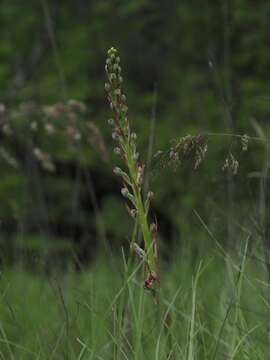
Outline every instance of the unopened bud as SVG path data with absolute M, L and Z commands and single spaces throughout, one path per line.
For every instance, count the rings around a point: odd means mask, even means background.
M 107 51 L 109 52 L 107 52 L 110 58 L 113 58 L 111 57 L 115 58 L 116 53 L 117 55 L 117 50 L 113 47 L 112 47 Z
M 108 123 L 110 126 L 114 126 L 115 124 L 115 122 L 113 118 L 109 118 L 111 119 L 108 119 Z
M 122 172 L 121 168 L 117 167 L 114 167 L 113 171 L 115 175 L 121 175 L 122 173 Z
M 249 138 L 248 135 L 245 134 L 245 136 L 244 134 L 241 138 L 242 148 L 243 151 L 247 151 L 248 149 Z
M 155 194 L 151 191 L 149 191 L 147 195 L 147 198 L 150 199 L 148 200 L 153 199 L 154 195 Z
M 112 139 L 114 140 L 118 140 L 119 138 L 119 134 L 117 132 L 113 132 L 112 135 Z
M 136 133 L 132 132 L 134 133 L 131 133 L 131 139 L 135 141 L 137 138 L 137 137 Z
M 110 76 L 111 81 L 116 80 L 116 74 L 114 73 L 113 72 Z
M 115 147 L 114 149 L 114 153 L 117 155 L 120 155 L 121 153 L 121 149 L 119 147 Z
M 125 187 L 121 189 L 121 193 L 124 197 L 128 197 L 129 193 L 128 189 Z
M 137 210 L 135 209 L 131 209 L 130 212 L 130 214 L 134 219 L 137 215 Z
M 138 185 L 141 185 L 143 181 L 143 174 L 144 170 L 142 166 L 140 166 L 139 165 L 137 174 L 137 178 L 136 180 Z
M 105 87 L 104 85 L 105 91 L 110 91 L 111 86 L 110 85 L 109 83 L 105 83 Z
M 118 89 L 114 90 L 114 94 L 117 95 L 121 95 L 121 91 L 118 87 Z
M 144 250 L 139 246 L 135 243 L 133 244 L 133 248 L 135 252 L 140 258 L 144 259 L 146 258 L 146 254 Z

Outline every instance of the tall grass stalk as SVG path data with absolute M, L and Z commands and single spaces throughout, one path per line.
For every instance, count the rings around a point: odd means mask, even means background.
M 138 225 L 142 235 L 144 243 L 142 248 L 133 238 L 130 244 L 132 250 L 136 252 L 139 257 L 143 259 L 147 270 L 147 275 L 145 281 L 145 288 L 152 289 L 154 285 L 159 287 L 160 282 L 159 269 L 157 255 L 157 225 L 154 223 L 150 224 L 148 220 L 148 214 L 151 200 L 153 196 L 152 192 L 148 191 L 145 201 L 143 195 L 144 175 L 145 165 L 139 159 L 139 155 L 136 142 L 137 137 L 135 132 L 132 132 L 128 116 L 128 109 L 127 100 L 122 88 L 123 78 L 120 63 L 120 58 L 116 49 L 111 48 L 108 52 L 105 69 L 107 74 L 107 82 L 104 89 L 107 91 L 109 104 L 114 116 L 109 122 L 112 127 L 112 138 L 116 141 L 117 145 L 113 151 L 122 159 L 125 170 L 123 170 L 119 167 L 115 167 L 114 173 L 121 177 L 124 185 L 121 191 L 122 195 L 126 198 L 128 203 L 127 208 L 130 214 Z

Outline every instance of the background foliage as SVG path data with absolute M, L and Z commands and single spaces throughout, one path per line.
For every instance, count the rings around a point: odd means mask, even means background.
M 151 131 L 151 113 L 155 112 L 154 152 L 170 148 L 170 140 L 188 134 L 223 132 L 257 135 L 249 120 L 256 119 L 256 124 L 267 136 L 269 104 L 268 91 L 268 72 L 270 54 L 267 43 L 270 6 L 265 1 L 255 5 L 252 1 L 222 1 L 201 3 L 196 1 L 146 1 L 99 1 L 80 0 L 76 1 L 30 0 L 25 3 L 3 0 L 0 7 L 0 76 L 2 112 L 2 130 L 0 196 L 0 210 L 2 222 L 2 242 L 6 260 L 18 259 L 19 255 L 47 253 L 71 253 L 77 262 L 91 259 L 97 248 L 108 241 L 111 245 L 125 242 L 130 230 L 129 218 L 119 199 L 119 185 L 112 174 L 111 140 L 106 121 L 109 115 L 104 97 L 104 62 L 107 49 L 113 45 L 120 50 L 132 123 L 138 134 L 141 151 L 146 159 Z M 266 151 L 263 144 L 251 143 L 248 153 L 242 153 L 240 144 L 232 139 L 211 137 L 209 141 L 209 149 L 205 163 L 196 171 L 187 160 L 175 174 L 172 170 L 152 171 L 151 186 L 155 190 L 154 213 L 159 220 L 160 238 L 180 248 L 191 233 L 195 240 L 202 227 L 197 214 L 209 224 L 223 242 L 233 234 L 232 245 L 242 235 L 237 231 L 243 227 L 252 233 L 256 230 L 251 221 L 261 227 L 256 202 L 259 198 L 260 175 Z M 44 117 L 43 106 L 66 102 L 70 99 L 76 99 L 87 105 L 87 111 L 76 113 L 81 130 L 89 120 L 99 129 L 106 152 L 100 153 L 100 142 L 91 141 L 91 129 L 86 130 L 85 137 L 90 136 L 90 141 L 71 144 L 57 136 L 51 139 L 43 128 L 44 121 L 64 128 L 68 114 Z M 221 169 L 225 159 L 231 151 L 240 163 L 239 174 L 228 182 L 228 177 Z M 55 172 L 46 172 L 31 152 L 37 146 L 51 156 L 55 166 Z M 9 111 L 14 133 L 7 137 L 4 126 Z M 30 125 L 37 120 L 41 125 L 33 135 Z M 34 103 L 40 110 L 30 111 L 29 106 Z M 195 241 L 194 254 L 198 245 Z
M 268 194 L 269 143 L 269 73 L 270 53 L 268 43 L 270 5 L 267 1 L 235 0 L 214 1 L 114 0 L 2 0 L 0 4 L 0 170 L 0 359 L 126 359 L 253 359 L 269 359 L 269 297 L 270 262 Z M 112 171 L 118 162 L 107 121 L 111 115 L 104 92 L 106 52 L 113 46 L 119 50 L 129 108 L 129 120 L 136 134 L 140 156 L 147 165 L 147 182 L 154 195 L 150 218 L 157 221 L 161 274 L 160 292 L 147 291 L 142 287 L 146 262 L 126 256 L 131 235 L 133 226 L 120 195 L 121 184 Z M 208 143 L 206 157 L 198 169 L 194 169 L 194 156 L 183 156 L 177 170 L 169 166 L 177 143 L 187 144 L 191 139 Z

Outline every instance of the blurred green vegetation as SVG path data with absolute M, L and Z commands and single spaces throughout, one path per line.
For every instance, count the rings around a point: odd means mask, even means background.
M 2 0 L 0 7 L 0 28 L 1 32 L 0 55 L 0 102 L 5 105 L 13 128 L 13 134 L 7 137 L 5 113 L 1 115 L 2 139 L 0 193 L 0 212 L 3 224 L 3 241 L 14 230 L 24 236 L 33 234 L 40 235 L 41 249 L 44 237 L 72 238 L 76 247 L 88 237 L 93 250 L 105 239 L 117 244 L 125 242 L 130 232 L 130 222 L 118 195 L 119 187 L 111 172 L 113 163 L 117 161 L 111 154 L 111 141 L 106 119 L 110 116 L 104 93 L 104 64 L 107 48 L 117 46 L 121 55 L 125 89 L 128 97 L 131 122 L 138 135 L 140 149 L 145 160 L 148 149 L 153 106 L 156 114 L 153 152 L 170 148 L 170 139 L 203 132 L 231 132 L 258 136 L 249 119 L 255 118 L 267 138 L 269 129 L 268 116 L 270 104 L 268 94 L 268 69 L 270 53 L 267 42 L 270 7 L 266 0 L 256 4 L 251 1 L 224 1 L 200 3 L 186 0 L 166 2 L 162 0 L 126 1 L 80 0 L 76 1 L 30 0 L 26 2 Z M 234 237 L 232 244 L 241 237 L 243 228 L 251 233 L 255 231 L 249 217 L 261 225 L 261 219 L 257 219 L 260 180 L 251 174 L 260 172 L 265 162 L 266 151 L 263 143 L 250 142 L 250 150 L 246 153 L 241 152 L 241 147 L 235 139 L 210 136 L 206 160 L 196 172 L 187 160 L 175 174 L 169 170 L 151 172 L 151 187 L 155 193 L 153 212 L 160 220 L 160 236 L 166 241 L 182 245 L 191 232 L 195 239 L 202 227 L 194 209 L 223 240 L 228 236 L 228 219 L 233 218 Z M 70 99 L 78 100 L 87 105 L 87 111 L 77 113 L 77 123 L 83 137 L 88 138 L 86 123 L 90 121 L 99 129 L 106 151 L 106 159 L 95 141 L 86 141 L 73 145 L 61 136 L 50 137 L 44 128 L 48 122 L 59 128 L 65 128 L 69 114 L 52 117 L 44 116 L 42 106 L 66 102 Z M 228 201 L 228 177 L 221 169 L 225 159 L 231 151 L 239 163 L 239 174 L 230 180 L 234 187 L 232 199 Z M 56 172 L 47 173 L 31 154 L 36 147 L 49 154 L 55 165 Z M 39 110 L 33 111 L 21 106 L 34 102 Z M 37 132 L 31 131 L 31 125 L 38 122 Z M 155 105 L 155 87 L 157 91 L 157 104 Z
M 236 360 L 247 359 L 259 359 L 264 360 L 269 358 L 268 314 L 269 310 L 269 286 L 266 282 L 264 267 L 246 255 L 243 244 L 241 251 L 243 255 L 225 256 L 220 252 L 201 248 L 197 257 L 203 259 L 203 264 L 193 263 L 192 249 L 188 247 L 176 254 L 170 266 L 162 268 L 162 288 L 160 309 L 153 304 L 152 294 L 144 290 L 141 283 L 142 264 L 136 265 L 131 272 L 126 274 L 122 261 L 110 258 L 98 258 L 92 267 L 76 273 L 70 269 L 60 276 L 54 273 L 50 277 L 38 275 L 19 266 L 2 272 L 0 282 L 2 290 L 0 305 L 1 320 L 0 325 L 1 359 L 95 359 L 164 359 L 169 352 L 175 359 L 221 359 L 228 356 Z M 169 313 L 171 324 L 167 330 L 164 324 L 165 318 Z
M 0 6 L 0 163 L 1 167 L 0 188 L 0 359 L 168 359 L 168 348 L 176 359 L 269 359 L 269 328 L 268 324 L 270 263 L 268 193 L 270 110 L 269 79 L 270 51 L 268 45 L 270 5 L 267 1 L 235 0 L 216 1 L 112 0 L 27 0 L 2 0 Z M 152 294 L 143 289 L 143 265 L 130 258 L 131 268 L 126 267 L 123 245 L 128 249 L 133 223 L 126 210 L 120 194 L 121 185 L 111 170 L 119 161 L 113 153 L 113 143 L 107 121 L 111 115 L 104 92 L 106 52 L 112 45 L 119 50 L 129 108 L 130 123 L 136 132 L 141 157 L 146 163 L 149 186 L 154 193 L 150 216 L 158 225 L 161 274 L 160 307 L 154 305 Z M 194 170 L 194 158 L 185 156 L 177 170 L 161 165 L 169 163 L 170 150 L 175 141 L 189 134 L 206 137 L 208 148 L 206 157 L 198 169 Z M 226 159 L 229 166 L 239 167 L 237 175 L 223 169 Z M 249 134 L 248 150 L 243 152 L 242 134 Z M 171 326 L 164 327 L 170 316 Z

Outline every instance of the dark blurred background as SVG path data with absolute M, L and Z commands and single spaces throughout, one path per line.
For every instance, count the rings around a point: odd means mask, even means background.
M 112 45 L 119 50 L 124 77 L 124 88 L 128 98 L 130 120 L 137 133 L 142 156 L 146 160 L 153 139 L 152 159 L 158 150 L 165 154 L 171 145 L 170 141 L 188 134 L 215 133 L 230 133 L 260 137 L 268 137 L 270 104 L 269 89 L 270 66 L 269 31 L 270 4 L 266 1 L 199 1 L 129 0 L 121 1 L 99 0 L 30 0 L 26 2 L 2 0 L 0 7 L 0 119 L 1 141 L 0 150 L 1 172 L 0 182 L 1 262 L 9 264 L 20 261 L 31 267 L 65 266 L 71 259 L 77 268 L 89 263 L 102 251 L 120 251 L 120 246 L 127 244 L 132 224 L 119 194 L 120 184 L 111 171 L 117 160 L 112 151 L 112 142 L 107 120 L 110 116 L 104 92 L 106 52 Z M 264 210 L 267 203 L 267 160 L 268 148 L 264 142 L 250 140 L 248 151 L 243 152 L 238 138 L 210 135 L 208 139 L 208 151 L 204 163 L 196 171 L 190 159 L 185 159 L 177 171 L 149 166 L 150 187 L 154 192 L 153 217 L 157 216 L 163 257 L 167 259 L 174 253 L 174 248 L 184 248 L 187 242 L 192 245 L 194 257 L 199 248 L 207 245 L 200 234 L 211 231 L 217 241 L 234 249 L 245 234 L 259 234 L 265 241 L 268 219 Z M 222 169 L 225 159 L 231 155 L 239 162 L 238 174 L 233 176 Z

